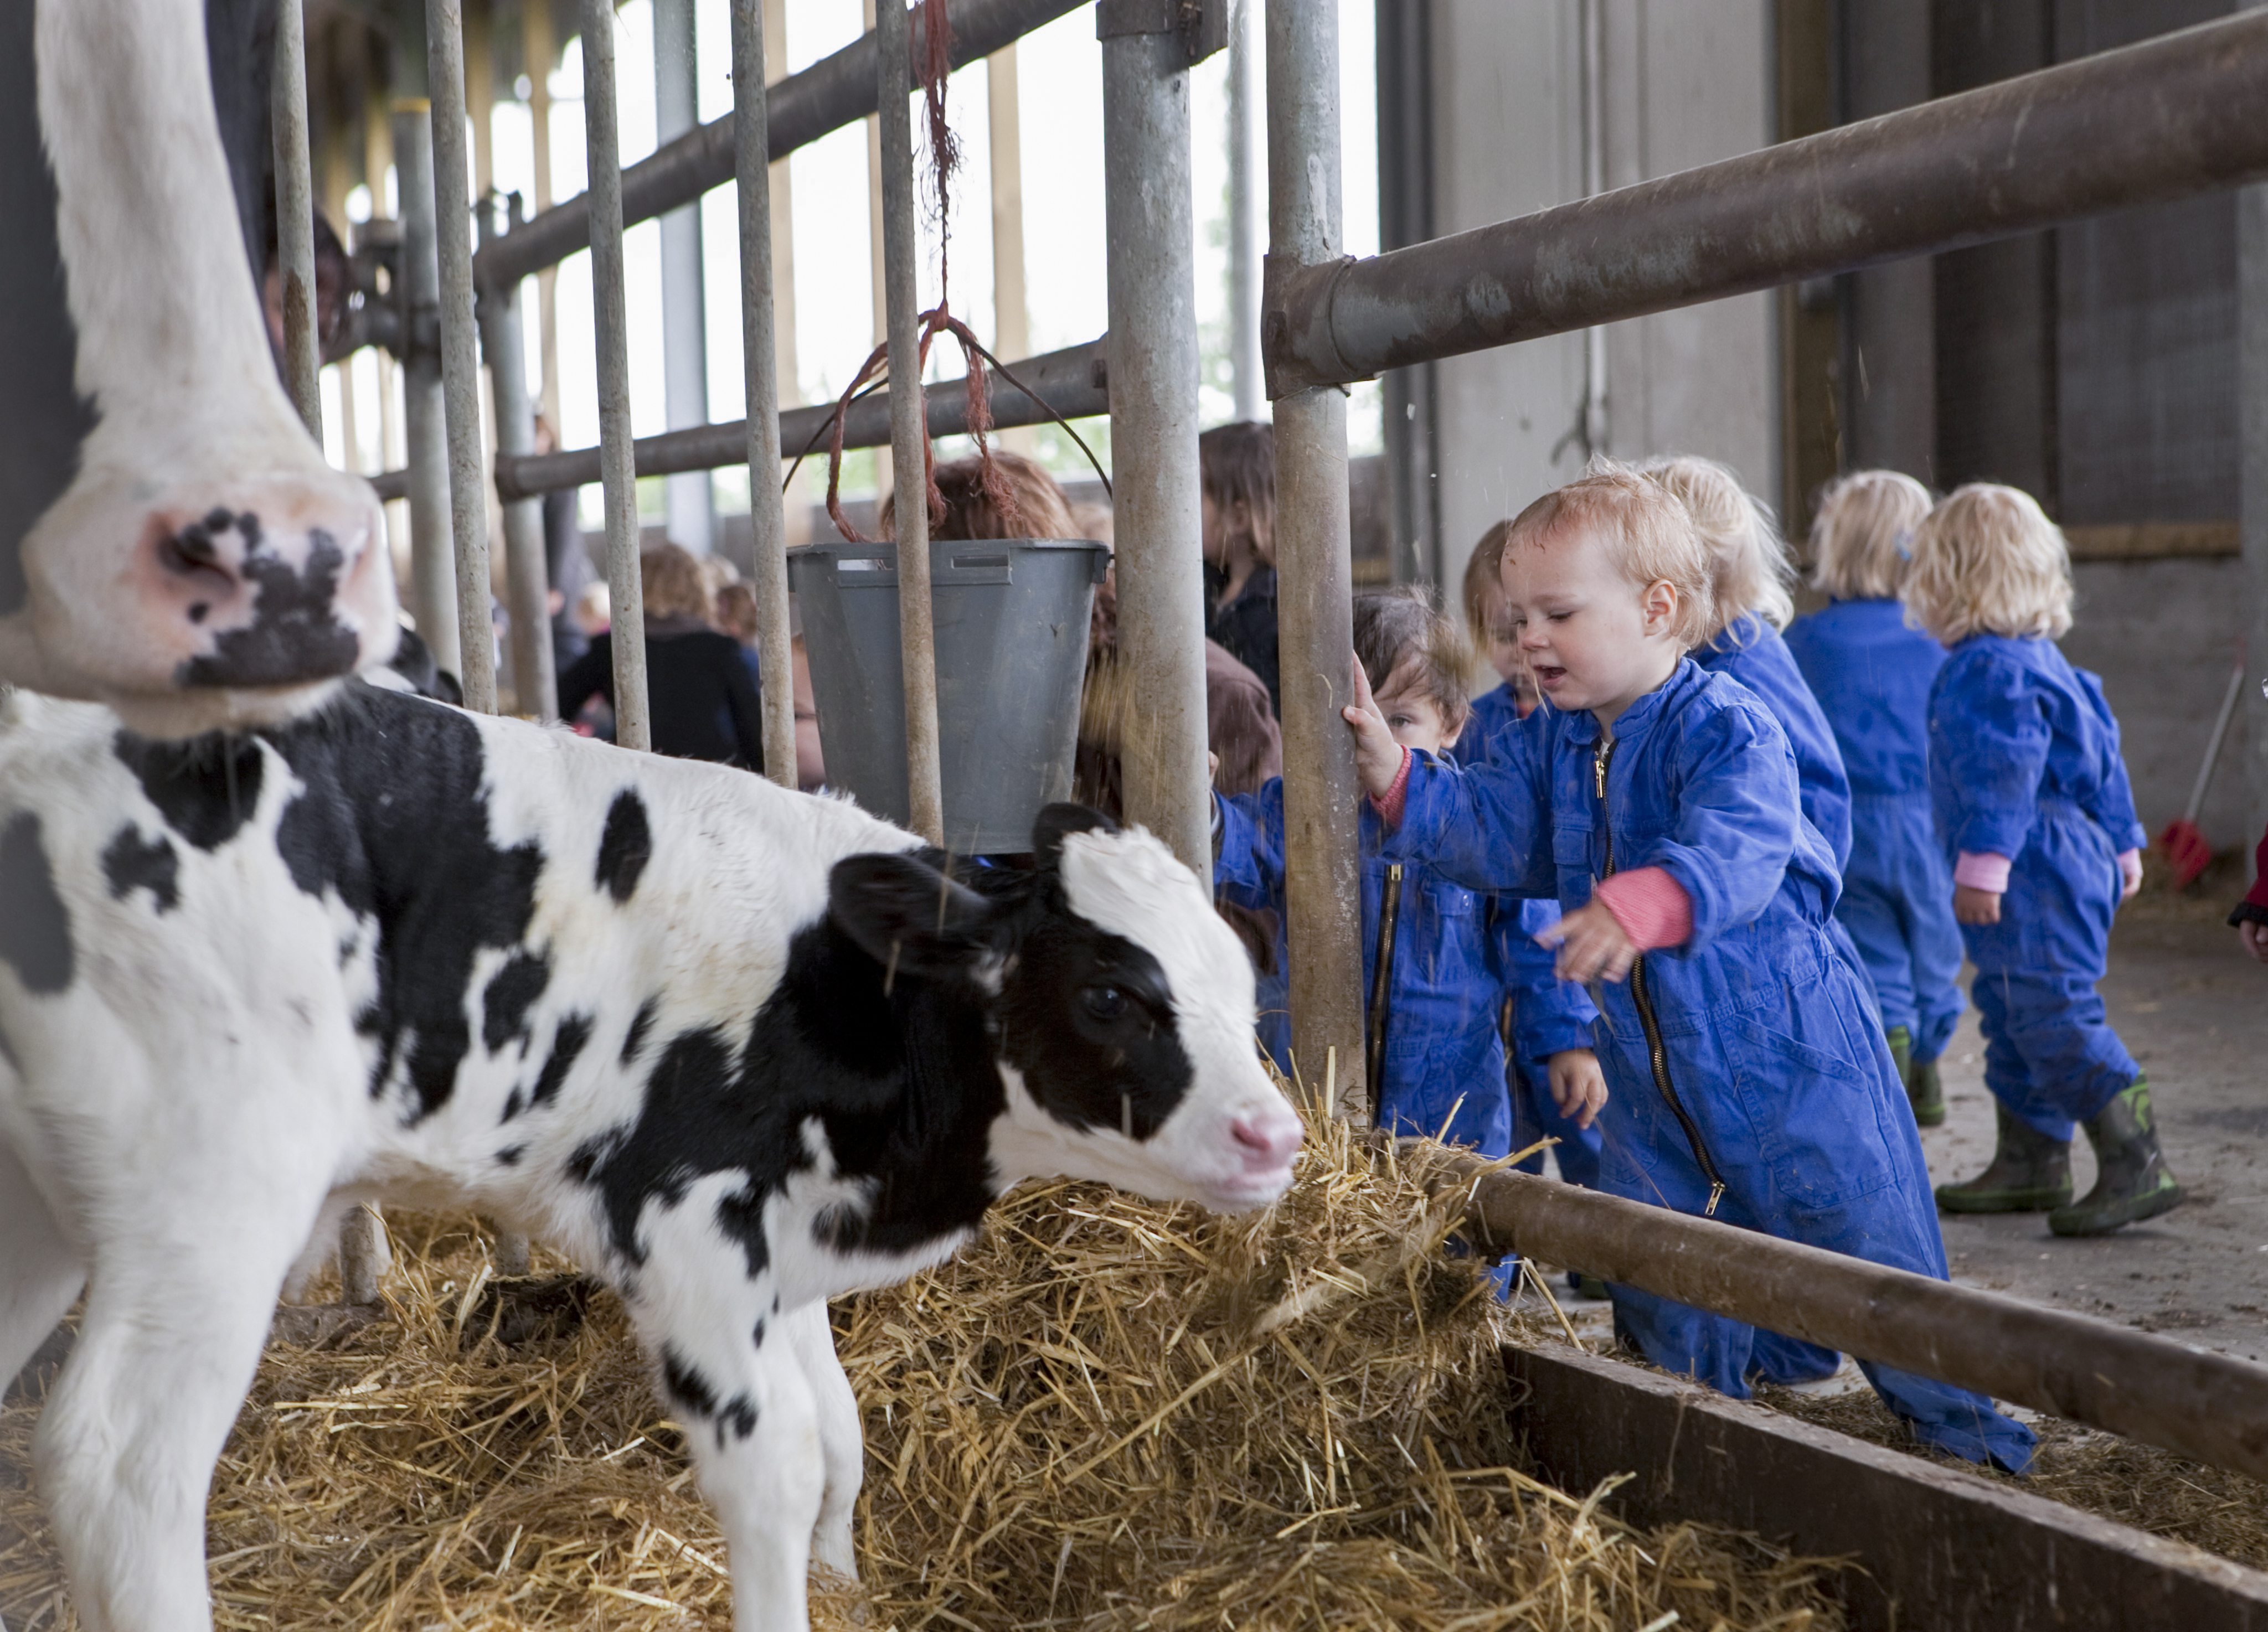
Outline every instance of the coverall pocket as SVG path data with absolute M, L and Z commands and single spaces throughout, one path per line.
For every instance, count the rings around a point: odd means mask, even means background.
M 1896 1183 L 1896 1174 L 1876 1105 L 1871 1069 L 1806 1042 L 1777 1027 L 1769 1011 L 1730 1017 L 1722 1023 L 1721 1043 L 1737 1084 L 1740 1099 L 1774 1188 L 1791 1202 L 1812 1209 L 1840 1206 Z
M 1560 825 L 1553 828 L 1551 845 L 1553 863 L 1559 879 L 1559 899 L 1563 901 L 1587 902 L 1598 869 L 1592 854 L 1593 833 L 1590 828 Z

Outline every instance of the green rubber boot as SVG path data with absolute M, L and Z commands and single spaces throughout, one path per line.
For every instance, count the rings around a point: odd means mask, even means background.
M 1935 1195 L 1939 1209 L 1948 1213 L 1967 1214 L 2047 1211 L 2069 1205 L 2072 1195 L 2068 1142 L 2055 1142 L 2040 1134 L 1995 1099 L 1999 1141 L 1992 1161 L 1983 1174 L 1964 1182 L 1937 1187 Z
M 1901 1084 L 1910 1088 L 1911 1067 L 1911 1036 L 1910 1028 L 1902 1025 L 1888 1028 L 1885 1034 Z
M 1947 1114 L 1938 1061 L 1912 1061 L 1906 1080 L 1907 1093 L 1917 1125 L 1922 1128 L 1943 1125 Z
M 2185 1191 L 2167 1168 L 2155 1127 L 2146 1078 L 2139 1077 L 2099 1114 L 2083 1125 L 2099 1161 L 2097 1182 L 2084 1199 L 2058 1208 L 2049 1216 L 2050 1231 L 2059 1237 L 2081 1237 L 2108 1234 L 2124 1225 L 2165 1214 L 2185 1201 Z

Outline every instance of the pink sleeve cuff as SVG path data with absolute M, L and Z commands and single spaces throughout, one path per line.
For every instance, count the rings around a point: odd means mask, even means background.
M 1640 952 L 1682 945 L 1692 934 L 1692 903 L 1686 889 L 1666 870 L 1656 865 L 1618 873 L 1600 882 L 1594 893 Z
M 1408 746 L 1403 746 L 1400 768 L 1394 781 L 1383 795 L 1372 797 L 1371 803 L 1388 828 L 1398 827 L 1404 812 L 1408 782 L 1414 757 Z
M 1955 882 L 1958 885 L 1997 894 L 2006 893 L 2011 865 L 2010 857 L 1990 852 L 1980 853 L 1961 852 L 1958 856 L 1954 872 Z

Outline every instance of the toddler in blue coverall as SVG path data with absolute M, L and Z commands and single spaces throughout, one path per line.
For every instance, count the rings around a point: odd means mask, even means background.
M 1548 1138 L 1562 1180 L 1586 1187 L 1596 1187 L 1602 1136 L 1594 1121 L 1580 1121 L 1562 1112 L 1550 1088 L 1548 1061 L 1557 1053 L 1589 1045 L 1590 1026 L 1597 1012 L 1581 985 L 1556 979 L 1553 954 L 1535 937 L 1557 923 L 1560 914 L 1556 901 L 1529 900 L 1502 902 L 1493 913 L 1496 960 L 1505 985 L 1506 1018 L 1499 1027 L 1507 1042 L 1513 1150 L 1528 1149 Z M 1503 546 L 1512 525 L 1507 519 L 1484 532 L 1468 560 L 1461 589 L 1468 630 L 1502 683 L 1472 701 L 1470 717 L 1459 739 L 1467 765 L 1492 762 L 1495 738 L 1526 717 L 1535 705 L 1536 693 L 1506 623 L 1500 566 Z M 1539 1175 L 1543 1170 L 1543 1154 L 1539 1150 L 1516 1165 Z
M 1396 919 L 1381 1082 L 1373 1085 L 1379 1124 L 1401 1134 L 1434 1136 L 1498 1158 L 1514 1149 L 1498 1017 L 1503 981 L 1495 966 L 1496 913 L 1521 904 L 1497 901 L 1418 864 L 1406 865 Z M 1431 754 L 1446 753 L 1457 743 L 1469 718 L 1463 681 L 1470 657 L 1461 629 L 1416 591 L 1358 596 L 1354 606 L 1355 649 L 1395 734 Z M 1217 798 L 1215 886 L 1218 895 L 1243 906 L 1284 914 L 1284 822 L 1281 780 L 1277 778 L 1254 795 Z M 1606 1091 L 1587 1033 L 1551 1055 L 1546 1070 L 1565 1114 L 1587 1128 Z M 1382 832 L 1373 812 L 1363 817 L 1364 990 L 1372 991 L 1388 862 L 1379 852 Z M 1275 970 L 1260 977 L 1260 1037 L 1280 1069 L 1290 1070 L 1286 958 L 1280 940 Z
M 1928 776 L 1928 697 L 1946 651 L 1934 639 L 1908 625 L 1898 593 L 1914 533 L 1931 508 L 1929 491 L 1908 475 L 1865 470 L 1839 480 L 1822 496 L 1811 535 L 1815 586 L 1831 597 L 1829 606 L 1789 627 L 1786 646 L 1832 725 L 1851 782 L 1853 841 L 1837 912 L 1869 974 L 1918 1125 L 1937 1126 L 1946 1118 L 1938 1065 L 1964 1004 L 1957 985 L 1963 947 L 1952 912 L 1952 878 L 1933 827 Z
M 2160 1150 L 2146 1080 L 2112 1030 L 2098 992 L 2116 908 L 2139 886 L 2145 834 L 2136 816 L 2116 724 L 2095 675 L 2073 669 L 2053 643 L 2071 625 L 2072 582 L 2063 534 L 2025 493 L 1979 483 L 1956 490 L 1918 529 L 1904 595 L 1915 621 L 1949 648 L 1929 698 L 1930 779 L 1937 834 L 1953 871 L 1953 908 L 1977 975 L 1971 990 L 1986 1041 L 1986 1081 L 1995 1098 L 1999 1126 L 1995 1158 L 1981 1176 L 1937 1190 L 1939 1204 L 1951 1213 L 2047 1211 L 2053 1233 L 2095 1236 L 2170 1210 L 2184 1198 Z M 2075 1122 L 2085 1127 L 2098 1159 L 2098 1180 L 2085 1199 L 2072 1203 L 2068 1148 Z
M 1596 1044 L 1609 1089 L 1601 1188 L 1940 1279 L 1946 1265 L 1917 1133 L 1858 970 L 1830 928 L 1838 878 L 1831 851 L 1800 809 L 1793 756 L 1772 713 L 1735 680 L 1705 672 L 1684 654 L 1710 628 L 1711 563 L 1688 515 L 1663 488 L 1625 469 L 1604 465 L 1531 505 L 1514 523 L 1502 569 L 1513 623 L 1545 704 L 1506 734 L 1498 764 L 1464 772 L 1395 741 L 1357 670 L 1351 707 L 1359 776 L 1390 837 L 1386 854 L 1421 860 L 1458 885 L 1560 900 L 1559 974 L 1596 984 Z M 1836 1361 L 1812 1346 L 1619 1285 L 1613 1288 L 1617 1332 L 1656 1364 L 1742 1397 L 1754 1377 L 1785 1382 L 1817 1376 Z M 1873 1386 L 1924 1441 L 1955 1454 L 2019 1471 L 2029 1463 L 2035 1437 L 1979 1395 L 1914 1374 L 1862 1362 Z

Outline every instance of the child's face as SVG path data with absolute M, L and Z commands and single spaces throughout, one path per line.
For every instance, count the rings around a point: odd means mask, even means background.
M 1485 589 L 1482 599 L 1482 624 L 1487 634 L 1487 658 L 1493 671 L 1517 691 L 1532 684 L 1508 621 L 1508 604 L 1500 577 Z
M 1508 624 L 1543 696 L 1562 710 L 1588 709 L 1608 726 L 1626 708 L 1668 679 L 1683 653 L 1674 631 L 1678 606 L 1675 591 L 1666 584 L 1633 585 L 1593 533 L 1570 528 L 1543 540 L 1524 540 L 1506 552 L 1502 571 Z
M 1422 689 L 1406 666 L 1398 666 L 1374 699 L 1395 740 L 1412 749 L 1439 754 L 1452 750 L 1461 733 L 1462 723 L 1455 730 L 1447 726 L 1440 704 Z

